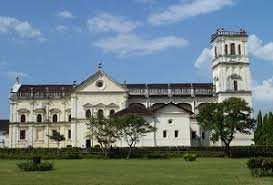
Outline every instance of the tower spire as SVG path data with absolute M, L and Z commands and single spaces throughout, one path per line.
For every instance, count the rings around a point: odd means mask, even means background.
M 16 78 L 16 84 L 20 84 L 20 80 L 18 76 Z

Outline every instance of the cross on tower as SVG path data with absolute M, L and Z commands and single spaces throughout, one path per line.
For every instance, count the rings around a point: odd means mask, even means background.
M 100 61 L 98 64 L 98 70 L 101 70 L 102 68 L 102 63 Z

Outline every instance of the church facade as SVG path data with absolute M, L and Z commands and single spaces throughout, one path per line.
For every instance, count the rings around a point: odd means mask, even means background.
M 247 48 L 247 40 L 248 36 L 245 31 L 233 32 L 222 30 L 218 30 L 211 36 L 212 54 L 212 61 L 213 83 L 183 83 L 161 84 L 135 84 L 119 83 L 112 78 L 99 66 L 97 72 L 79 84 L 74 83 L 70 85 L 31 85 L 21 84 L 18 79 L 14 85 L 10 93 L 10 113 L 9 136 L 9 148 L 42 147 L 57 147 L 57 143 L 47 137 L 57 131 L 64 135 L 66 140 L 61 142 L 60 146 L 65 147 L 69 146 L 82 148 L 94 146 L 98 143 L 91 137 L 87 137 L 88 131 L 86 124 L 90 115 L 102 114 L 106 117 L 119 112 L 125 112 L 135 113 L 141 115 L 151 124 L 157 128 L 155 132 L 147 134 L 139 143 L 138 146 L 222 146 L 221 142 L 212 143 L 209 139 L 210 133 L 201 129 L 194 117 L 205 104 L 216 102 L 220 102 L 229 97 L 240 97 L 246 100 L 251 107 L 252 105 L 252 99 L 250 81 L 250 72 Z M 249 145 L 253 144 L 253 135 L 244 135 L 237 133 L 231 145 Z M 122 139 L 117 141 L 114 145 L 120 147 L 127 147 L 126 141 Z

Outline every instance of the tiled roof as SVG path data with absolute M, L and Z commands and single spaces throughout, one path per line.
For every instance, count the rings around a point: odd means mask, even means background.
M 116 116 L 120 116 L 126 114 L 144 114 L 149 115 L 153 114 L 153 112 L 149 110 L 144 107 L 137 104 L 136 104 L 132 106 L 130 106 L 120 111 L 115 113 Z
M 21 85 L 21 86 L 18 91 L 18 92 L 22 93 L 26 93 L 33 92 L 33 93 L 40 92 L 71 92 L 73 88 L 73 85 L 57 85 L 52 84 L 48 85 Z

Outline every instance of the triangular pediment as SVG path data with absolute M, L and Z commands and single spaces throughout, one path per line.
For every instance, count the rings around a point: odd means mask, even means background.
M 173 103 L 169 103 L 167 104 L 166 104 L 162 106 L 155 110 L 154 109 L 154 113 L 158 113 L 162 114 L 166 113 L 167 114 L 187 114 L 189 115 L 194 114 L 192 112 L 187 110 L 182 107 L 180 107 L 180 106 Z
M 75 88 L 74 92 L 125 92 L 128 90 L 125 88 L 120 84 L 116 81 L 114 80 L 107 74 L 103 71 L 102 70 L 98 70 L 95 74 L 91 76 Z
M 87 103 L 83 105 L 83 107 L 88 108 L 89 108 L 93 106 L 91 103 Z

